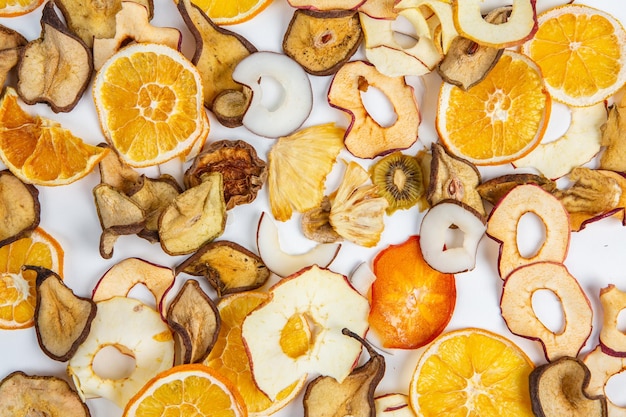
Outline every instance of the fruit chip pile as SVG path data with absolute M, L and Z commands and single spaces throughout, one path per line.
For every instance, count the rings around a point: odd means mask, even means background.
M 626 15 L 608 0 L 572 4 L 555 1 L 514 0 L 508 4 L 473 0 L 128 0 L 0 0 L 0 353 L 0 416 L 53 415 L 76 416 L 332 416 L 624 416 L 623 376 L 626 369 L 626 340 L 622 313 L 626 308 L 626 283 L 619 263 L 626 221 L 626 131 L 622 124 L 626 78 Z

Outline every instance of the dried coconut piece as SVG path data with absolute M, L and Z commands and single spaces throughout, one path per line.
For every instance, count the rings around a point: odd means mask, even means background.
M 53 376 L 28 375 L 21 371 L 15 371 L 4 378 L 0 384 L 0 417 L 33 416 L 60 416 L 87 417 L 91 415 L 88 407 L 81 399 L 75 390 L 63 379 Z
M 167 313 L 167 322 L 174 332 L 181 350 L 179 359 L 181 363 L 198 363 L 204 360 L 216 342 L 221 323 L 219 312 L 214 302 L 202 289 L 196 280 L 187 280 L 169 306 Z
M 28 42 L 20 33 L 10 28 L 0 25 L 0 92 L 6 81 L 9 71 L 18 64 L 21 50 Z
M 49 269 L 32 266 L 24 267 L 37 273 L 36 286 L 37 299 L 34 317 L 35 326 L 38 343 L 44 353 L 52 359 L 63 362 L 69 360 L 89 334 L 91 323 L 96 313 L 96 304 L 92 299 L 77 296 L 63 281 L 59 275 Z
M 191 256 L 176 267 L 176 274 L 183 272 L 195 276 L 204 276 L 220 297 L 232 293 L 253 290 L 265 285 L 271 273 L 260 257 L 236 243 L 228 241 L 216 241 L 202 246 Z
M 54 10 L 54 2 L 48 2 L 44 7 L 41 21 L 42 31 L 39 39 L 29 42 L 22 50 L 18 67 L 18 76 L 17 91 L 21 99 L 28 104 L 42 103 L 48 103 L 54 112 L 69 112 L 75 107 L 89 84 L 93 70 L 92 54 L 88 46 L 65 26 Z
M 224 198 L 227 210 L 233 208 L 237 205 L 250 203 L 254 200 L 267 179 L 267 165 L 265 161 L 258 157 L 255 148 L 244 140 L 221 140 L 212 143 L 196 156 L 192 164 L 184 175 L 185 187 L 190 188 L 201 183 L 205 175 L 212 172 L 218 172 L 222 174 L 224 186 Z
M 34 185 L 25 183 L 15 176 L 8 170 L 4 170 L 0 172 L 0 247 L 15 241 L 27 235 L 39 225 L 41 212 L 38 189 Z

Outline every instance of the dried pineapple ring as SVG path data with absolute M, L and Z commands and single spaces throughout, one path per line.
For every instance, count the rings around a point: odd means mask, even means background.
M 314 265 L 282 280 L 270 290 L 270 299 L 248 315 L 242 326 L 242 334 L 250 359 L 254 379 L 259 389 L 274 400 L 279 392 L 308 373 L 317 373 L 333 377 L 340 382 L 349 375 L 361 351 L 362 346 L 359 341 L 343 334 L 342 329 L 347 328 L 360 336 L 364 335 L 368 327 L 369 304 L 366 298 L 360 295 L 348 282 L 345 276 Z M 302 330 L 308 335 L 308 346 L 298 352 L 297 356 L 284 351 L 283 342 L 293 335 L 288 334 L 293 317 L 304 318 L 309 327 Z
M 97 302 L 97 311 L 88 337 L 80 346 L 68 364 L 68 373 L 72 378 L 81 398 L 105 397 L 123 409 L 129 399 L 146 383 L 160 372 L 170 368 L 174 362 L 174 342 L 171 332 L 157 311 L 138 300 L 117 296 L 104 301 Z M 117 379 L 103 378 L 96 374 L 93 368 L 93 363 L 98 351 L 107 346 L 114 346 L 125 354 L 131 355 L 135 361 L 135 367 L 131 374 L 123 378 Z

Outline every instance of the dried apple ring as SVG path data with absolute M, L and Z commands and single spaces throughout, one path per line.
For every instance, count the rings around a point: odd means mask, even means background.
M 346 131 L 344 138 L 344 144 L 350 153 L 359 158 L 371 158 L 388 153 L 394 150 L 406 149 L 413 145 L 417 140 L 418 129 L 421 118 L 413 87 L 407 84 L 404 77 L 389 77 L 381 73 L 371 64 L 364 61 L 352 61 L 343 65 L 335 75 L 331 83 L 328 93 L 328 101 L 330 105 L 348 114 L 351 119 L 350 125 Z M 379 89 L 391 103 L 397 116 L 397 120 L 391 126 L 382 126 L 370 115 L 365 107 L 361 98 L 361 91 L 366 91 L 369 86 Z
M 503 280 L 515 269 L 521 266 L 541 261 L 552 261 L 562 263 L 565 259 L 568 251 L 570 238 L 570 228 L 569 215 L 559 200 L 551 194 L 536 185 L 526 184 L 514 188 L 502 198 L 490 214 L 487 225 L 487 235 L 500 243 L 498 266 L 500 276 Z M 521 254 L 517 242 L 517 235 L 518 225 L 522 216 L 527 213 L 532 213 L 538 216 L 545 225 L 546 235 L 541 246 L 534 255 L 526 257 Z
M 589 395 L 604 395 L 607 399 L 607 415 L 613 417 L 626 417 L 626 407 L 614 403 L 606 393 L 606 385 L 612 377 L 626 371 L 626 358 L 613 356 L 607 354 L 603 352 L 601 346 L 597 346 L 594 350 L 590 352 L 583 358 L 583 362 L 588 368 L 591 374 L 590 380 L 586 390 Z
M 563 264 L 551 262 L 539 262 L 518 268 L 510 274 L 504 282 L 500 306 L 502 316 L 511 332 L 520 336 L 541 342 L 547 360 L 552 361 L 563 356 L 576 357 L 591 333 L 593 315 L 590 302 L 576 279 L 572 276 Z M 537 316 L 532 305 L 532 297 L 535 292 L 542 289 L 546 289 L 552 291 L 560 301 L 563 311 L 565 325 L 561 331 L 553 332 L 545 326 Z
M 92 323 L 89 335 L 79 347 L 68 363 L 68 373 L 72 378 L 82 399 L 100 397 L 107 398 L 122 408 L 141 387 L 160 372 L 170 368 L 174 363 L 174 340 L 171 332 L 157 311 L 136 299 L 117 296 L 97 303 L 97 313 Z M 104 378 L 98 375 L 93 369 L 94 359 L 101 349 L 108 346 L 113 346 L 123 353 L 132 357 L 136 364 L 130 375 L 118 379 Z
M 599 337 L 600 346 L 605 353 L 613 356 L 626 357 L 626 334 L 618 328 L 618 319 L 619 315 L 626 307 L 626 292 L 622 291 L 612 284 L 609 284 L 608 286 L 600 290 L 600 300 L 603 312 L 603 321 Z

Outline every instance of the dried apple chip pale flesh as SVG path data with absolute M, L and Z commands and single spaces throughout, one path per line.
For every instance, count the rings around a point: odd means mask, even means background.
M 622 291 L 613 284 L 610 284 L 600 290 L 600 301 L 603 313 L 603 321 L 599 337 L 600 346 L 604 352 L 610 355 L 622 357 L 626 357 L 626 335 L 619 327 L 619 315 L 626 307 L 626 292 Z
M 626 371 L 626 358 L 609 355 L 603 352 L 601 346 L 597 346 L 591 351 L 585 354 L 582 359 L 584 363 L 590 371 L 591 375 L 586 391 L 589 395 L 598 396 L 607 396 L 607 413 L 609 417 L 617 416 L 622 417 L 626 414 L 626 407 L 613 401 L 611 396 L 607 394 L 607 385 L 612 377 L 622 374 Z
M 417 141 L 417 134 L 421 119 L 421 115 L 414 93 L 414 89 L 406 83 L 404 77 L 388 77 L 379 72 L 373 65 L 363 61 L 352 61 L 343 65 L 333 78 L 328 93 L 328 100 L 329 104 L 347 114 L 350 118 L 350 123 L 344 136 L 344 144 L 350 153 L 359 158 L 373 158 L 397 150 L 408 148 Z M 390 126 L 381 126 L 368 112 L 361 99 L 361 92 L 367 90 L 369 86 L 375 87 L 383 92 L 392 104 L 397 117 L 396 121 Z
M 362 337 L 368 328 L 367 317 L 369 309 L 369 302 L 351 286 L 345 276 L 314 265 L 304 269 L 280 281 L 269 290 L 270 298 L 247 316 L 242 325 L 242 336 L 250 359 L 253 376 L 258 388 L 271 399 L 275 399 L 281 391 L 308 373 L 316 373 L 331 376 L 341 382 L 349 375 L 362 347 L 359 342 L 343 334 L 342 330 L 346 327 Z M 287 326 L 294 321 L 293 317 L 304 317 L 312 336 L 305 349 L 294 354 L 285 353 L 281 343 L 285 337 L 284 333 Z

